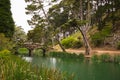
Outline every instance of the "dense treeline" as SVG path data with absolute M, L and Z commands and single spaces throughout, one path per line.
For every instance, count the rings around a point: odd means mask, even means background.
M 11 6 L 10 1 L 11 0 L 1 0 L 0 3 L 0 33 L 4 33 L 6 37 L 12 37 L 12 36 L 14 33 L 14 21 L 13 20 L 11 10 L 10 12 L 11 7 L 10 4 Z
M 86 54 L 90 54 L 91 53 L 91 49 L 90 42 L 94 42 L 92 43 L 96 46 L 98 46 L 98 44 L 104 44 L 105 38 L 113 34 L 113 32 L 117 31 L 120 25 L 119 26 L 120 18 L 120 7 L 119 5 L 120 1 L 116 0 L 64 0 L 58 1 L 60 0 L 53 0 L 51 3 L 50 0 L 48 6 L 50 6 L 48 11 L 45 11 L 45 1 L 37 0 L 25 0 L 28 4 L 27 8 L 25 9 L 27 10 L 26 14 L 34 16 L 27 22 L 32 26 L 35 27 L 32 31 L 29 31 L 28 36 L 31 40 L 39 42 L 44 44 L 49 41 L 50 43 L 54 45 L 57 42 L 59 44 L 63 51 L 65 51 L 64 47 L 61 43 L 60 40 L 67 37 L 67 36 L 72 34 L 76 32 L 76 31 L 80 31 L 83 39 L 84 41 L 84 45 L 86 50 Z M 96 28 L 94 27 L 98 28 L 96 30 L 92 30 Z M 117 39 L 117 44 L 119 41 L 119 39 Z M 47 40 L 45 39 L 46 37 L 47 39 Z M 99 35 L 96 35 L 97 34 Z M 33 36 L 35 37 L 32 37 Z

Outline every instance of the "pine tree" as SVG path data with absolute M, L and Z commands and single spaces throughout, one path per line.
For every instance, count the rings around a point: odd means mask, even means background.
M 12 37 L 12 36 L 14 32 L 14 22 L 12 16 L 11 9 L 10 11 L 11 6 L 10 8 L 11 3 L 10 5 L 10 0 L 0 0 L 0 33 L 4 33 L 6 37 Z

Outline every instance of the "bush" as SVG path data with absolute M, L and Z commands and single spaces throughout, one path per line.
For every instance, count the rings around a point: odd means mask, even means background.
M 108 54 L 104 54 L 100 55 L 100 61 L 103 62 L 107 62 L 111 61 L 111 56 Z
M 79 59 L 84 59 L 85 57 L 83 53 L 80 53 L 78 56 Z
M 120 40 L 117 44 L 117 49 L 120 50 Z
M 33 52 L 35 56 L 43 56 L 43 50 L 41 49 L 35 49 Z
M 73 37 L 69 37 L 65 39 L 64 39 L 61 41 L 62 45 L 66 48 L 71 48 L 72 46 L 72 42 L 73 44 L 74 38 Z
M 99 60 L 99 56 L 95 54 L 93 56 L 92 54 L 91 60 L 94 62 L 98 62 Z
M 5 37 L 5 35 L 1 33 L 0 34 L 0 51 L 6 49 L 12 50 L 11 49 L 13 48 L 14 44 L 13 45 L 12 41 L 10 41 L 10 39 Z
M 23 55 L 27 55 L 29 52 L 30 51 L 26 48 L 19 48 L 18 50 L 18 54 Z
M 84 59 L 84 54 L 81 53 L 78 55 L 74 53 L 73 54 L 65 52 L 51 52 L 48 54 L 52 57 L 65 58 L 80 59 Z
M 80 40 L 76 39 L 73 37 L 69 37 L 67 38 L 66 38 L 61 41 L 62 45 L 66 48 L 78 48 L 82 47 L 82 42 Z
M 78 40 L 74 40 L 72 44 L 72 48 L 79 48 L 83 46 L 82 42 Z
M 0 51 L 0 59 L 7 59 L 5 60 L 9 59 L 9 58 L 11 54 L 12 53 L 8 50 L 7 49 Z
M 97 47 L 101 46 L 102 43 L 103 45 L 104 40 L 103 36 L 99 33 L 97 33 L 91 36 L 92 43 L 93 43 L 95 47 Z
M 120 63 L 120 55 L 115 55 L 114 58 L 114 63 Z
M 10 55 L 11 52 L 9 50 L 5 49 L 5 50 L 0 51 L 0 56 L 6 56 Z
M 110 35 L 111 29 L 112 28 L 108 26 L 106 27 L 102 30 L 98 32 L 94 33 L 96 34 L 91 35 L 91 40 L 95 47 L 99 47 L 99 46 L 103 45 L 105 37 Z

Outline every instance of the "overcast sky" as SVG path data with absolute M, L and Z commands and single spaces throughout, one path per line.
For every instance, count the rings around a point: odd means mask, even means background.
M 27 34 L 28 30 L 29 30 L 32 28 L 28 25 L 27 20 L 28 18 L 29 20 L 29 15 L 28 17 L 25 13 L 26 2 L 25 4 L 24 0 L 10 0 L 11 2 L 11 8 L 12 14 L 14 21 L 17 26 L 21 26 Z
M 27 4 L 26 5 L 25 0 L 10 0 L 11 2 L 11 8 L 12 14 L 14 21 L 17 26 L 21 26 L 27 34 L 28 30 L 29 30 L 32 28 L 28 25 L 27 20 L 31 19 L 30 18 L 30 16 L 26 15 L 25 12 L 25 8 Z M 43 0 L 44 7 L 45 11 L 48 11 L 49 6 L 50 8 L 49 3 L 49 2 L 52 0 Z M 57 0 L 59 1 L 55 3 L 52 3 L 52 5 L 59 3 L 61 0 Z

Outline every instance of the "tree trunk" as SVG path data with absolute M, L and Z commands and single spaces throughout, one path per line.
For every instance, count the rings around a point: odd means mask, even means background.
M 57 38 L 56 39 L 59 45 L 63 52 L 66 52 L 65 48 L 64 48 L 59 40 L 59 35 L 57 33 Z
M 85 32 L 82 31 L 84 30 L 81 30 L 78 26 L 78 28 L 82 35 L 84 41 L 85 49 L 85 53 L 86 55 L 90 55 L 91 53 L 91 47 L 87 38 L 87 36 Z
M 57 40 L 59 45 L 63 52 L 66 52 L 65 48 L 63 47 L 59 40 Z
M 27 56 L 31 57 L 32 55 L 32 49 L 28 49 L 29 51 L 29 55 Z

